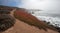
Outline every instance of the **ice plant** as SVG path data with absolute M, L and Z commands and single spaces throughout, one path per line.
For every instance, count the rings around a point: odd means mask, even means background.
M 51 29 L 57 31 L 57 29 L 55 29 L 55 28 L 50 26 L 44 22 L 40 20 L 39 20 L 34 16 L 28 13 L 27 13 L 23 10 L 16 10 L 14 13 L 15 18 L 16 18 L 30 25 L 38 27 L 40 29 L 44 29 L 46 32 L 48 27 L 48 29 Z

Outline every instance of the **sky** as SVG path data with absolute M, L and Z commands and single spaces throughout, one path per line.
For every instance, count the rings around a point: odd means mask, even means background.
M 0 0 L 0 5 L 4 5 L 11 6 L 16 6 L 21 8 L 32 9 L 40 9 L 44 11 L 40 12 L 38 12 L 42 15 L 47 15 L 56 16 L 60 17 L 60 0 Z
M 60 9 L 60 0 L 22 0 L 23 4 L 23 7 L 28 8 L 37 9 L 48 10 L 52 9 L 50 10 L 56 10 L 54 9 L 60 10 L 59 7 Z
M 0 0 L 0 5 L 1 5 L 14 6 L 21 7 L 29 9 L 38 9 L 47 10 L 51 10 L 49 9 L 54 10 L 60 10 L 60 0 Z
M 0 5 L 12 6 L 15 6 L 22 5 L 21 0 L 0 0 Z

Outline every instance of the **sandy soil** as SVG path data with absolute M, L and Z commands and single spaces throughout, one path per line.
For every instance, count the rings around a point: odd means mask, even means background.
M 16 21 L 15 25 L 11 28 L 7 30 L 4 32 L 2 33 L 58 33 L 58 32 L 48 29 L 48 31 L 44 31 L 43 29 L 38 29 L 37 27 L 31 26 L 23 22 L 16 19 Z

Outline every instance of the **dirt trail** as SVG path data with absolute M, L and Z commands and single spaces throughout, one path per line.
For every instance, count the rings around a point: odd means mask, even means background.
M 52 30 L 48 29 L 48 31 L 41 30 L 36 27 L 32 26 L 29 25 L 23 22 L 16 19 L 16 21 L 15 25 L 11 28 L 4 32 L 2 33 L 59 33 L 57 32 L 56 32 Z
M 16 18 L 16 22 L 14 26 L 4 32 L 1 33 L 58 33 L 58 32 L 48 29 L 48 31 L 45 31 L 41 29 L 41 30 L 36 27 L 28 25 L 29 24 L 24 23 L 24 22 L 17 19 Z M 13 11 L 15 11 L 14 9 Z M 13 14 L 13 13 L 12 12 L 12 14 Z

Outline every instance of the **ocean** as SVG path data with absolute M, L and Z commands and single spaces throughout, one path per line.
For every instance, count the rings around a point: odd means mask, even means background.
M 50 22 L 50 24 L 55 26 L 60 27 L 60 15 L 59 11 L 35 11 L 33 15 L 32 13 L 33 16 L 37 17 L 37 19 L 48 22 Z

